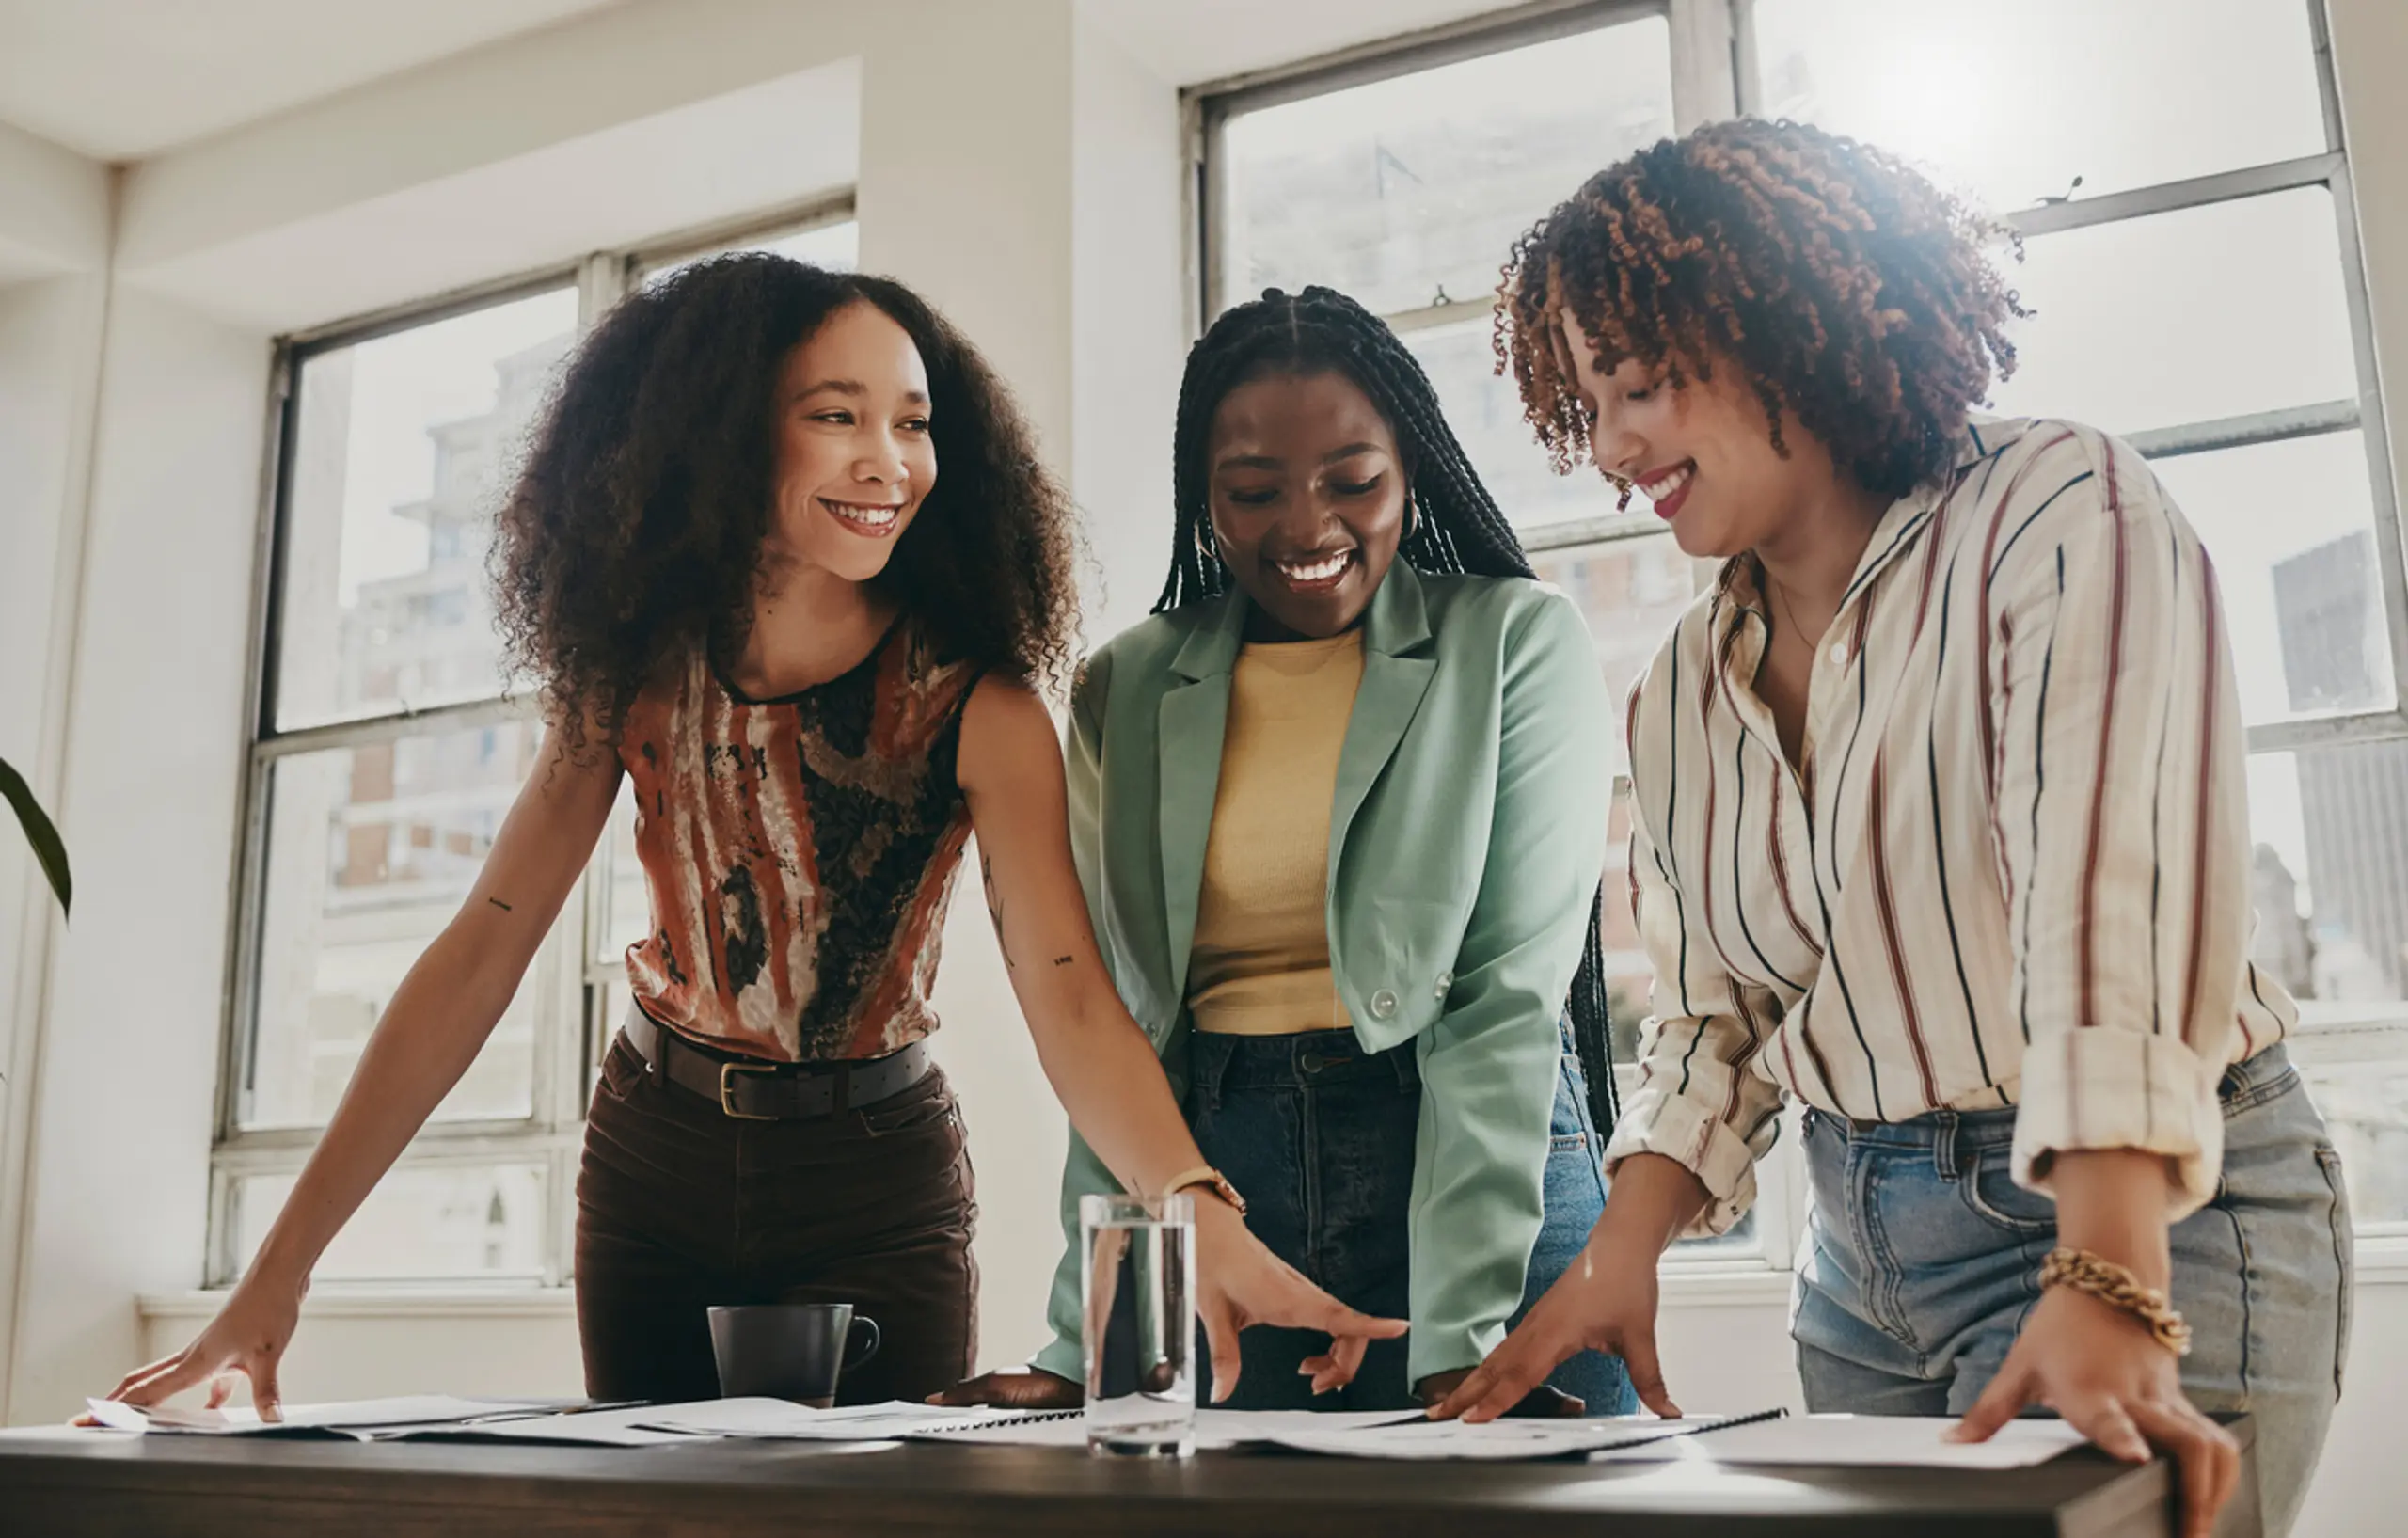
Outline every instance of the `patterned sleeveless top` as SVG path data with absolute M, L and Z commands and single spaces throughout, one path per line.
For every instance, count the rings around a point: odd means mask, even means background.
M 673 680 L 644 690 L 630 710 L 619 751 L 637 801 L 636 844 L 650 898 L 654 932 L 626 952 L 633 996 L 657 1021 L 721 1048 L 780 1061 L 848 1060 L 885 1055 L 927 1036 L 939 1024 L 928 999 L 938 966 L 944 917 L 971 823 L 955 771 L 962 711 L 979 670 L 968 663 L 938 663 L 916 624 L 901 619 L 865 659 L 844 675 L 777 700 L 751 701 L 724 681 L 697 647 Z

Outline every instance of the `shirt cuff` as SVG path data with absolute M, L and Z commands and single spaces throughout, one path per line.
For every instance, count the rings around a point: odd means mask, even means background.
M 1756 1196 L 1755 1158 L 1745 1140 L 1698 1102 L 1661 1089 L 1643 1089 L 1624 1104 L 1603 1159 L 1609 1178 L 1620 1162 L 1638 1152 L 1654 1152 L 1672 1159 L 1698 1176 L 1712 1198 L 1679 1238 L 1710 1238 L 1728 1232 L 1751 1208 Z
M 1438 1373 L 1478 1367 L 1504 1340 L 1506 1332 L 1502 1324 L 1481 1329 L 1451 1329 L 1418 1324 L 1407 1336 L 1407 1384 L 1409 1388 Z
M 2218 1184 L 2224 1143 L 2223 1115 L 2218 1094 L 2222 1067 L 2210 1065 L 2178 1038 L 2118 1028 L 2073 1028 L 2033 1042 L 2023 1057 L 2011 1171 L 2017 1184 L 2053 1196 L 2050 1179 L 2052 1159 L 2057 1152 L 2129 1149 L 2164 1155 L 2174 1171 L 2166 1220 L 2177 1222 L 2209 1202 Z
M 1083 1348 L 1078 1342 L 1066 1340 L 1057 1335 L 1031 1360 L 1031 1366 L 1080 1385 L 1084 1382 Z

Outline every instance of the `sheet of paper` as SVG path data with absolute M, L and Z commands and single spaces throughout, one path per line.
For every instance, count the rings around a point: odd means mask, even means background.
M 1386 1412 L 1233 1411 L 1204 1409 L 1196 1413 L 1193 1443 L 1198 1451 L 1227 1451 L 1242 1447 L 1279 1444 L 1286 1435 L 1347 1431 L 1423 1419 L 1418 1411 Z M 1004 1412 L 979 1422 L 957 1422 L 905 1434 L 918 1440 L 1021 1446 L 1078 1448 L 1086 1445 L 1086 1428 L 1083 1415 L 1049 1416 L 1039 1419 Z
M 409 1396 L 389 1399 L 284 1406 L 280 1421 L 264 1421 L 248 1406 L 219 1410 L 162 1405 L 144 1409 L 115 1401 L 89 1399 L 87 1403 L 95 1419 L 111 1429 L 154 1433 L 217 1435 L 338 1434 L 357 1435 L 399 1428 L 458 1423 L 474 1419 L 540 1411 L 556 1405 L 556 1401 L 474 1400 L 443 1396 Z
M 1592 1462 L 1707 1462 L 1735 1465 L 1803 1465 L 1822 1467 L 1901 1467 L 2005 1470 L 2040 1464 L 2087 1440 L 2063 1420 L 2017 1419 L 1986 1443 L 1959 1444 L 1944 1441 L 1941 1435 L 1957 1422 L 1952 1418 L 1824 1416 L 1789 1416 L 1675 1439 L 1592 1452 Z
M 402 1439 L 642 1447 L 719 1440 L 718 1434 L 664 1429 L 681 1415 L 724 1402 L 713 1401 L 666 1404 L 651 1404 L 613 1409 L 485 1420 L 477 1423 L 429 1427 L 402 1434 Z
M 941 1426 L 960 1426 L 990 1419 L 1003 1420 L 1016 1419 L 1002 1412 L 894 1402 L 871 1405 L 816 1409 L 776 1399 L 746 1398 L 655 1408 L 641 1424 L 665 1430 L 726 1436 L 818 1441 L 857 1441 L 904 1436 Z
M 1613 1447 L 1689 1437 L 1730 1424 L 1731 1417 L 1694 1417 L 1676 1421 L 1647 1416 L 1549 1419 L 1501 1419 L 1474 1426 L 1456 1421 L 1432 1422 L 1417 1415 L 1405 1419 L 1354 1427 L 1318 1424 L 1337 1418 L 1307 1416 L 1305 1423 L 1263 1439 L 1278 1447 L 1333 1456 L 1411 1461 L 1511 1461 L 1568 1456 Z

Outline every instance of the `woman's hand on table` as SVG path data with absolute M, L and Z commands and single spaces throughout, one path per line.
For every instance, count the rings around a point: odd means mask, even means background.
M 2153 1448 L 2172 1458 L 2179 1469 L 2183 1538 L 2209 1538 L 2216 1516 L 2240 1483 L 2240 1458 L 2234 1438 L 2191 1403 L 2180 1387 L 2178 1358 L 2130 1315 L 2069 1288 L 2052 1287 L 2044 1292 L 1991 1384 L 1950 1435 L 1956 1441 L 1984 1441 L 2031 1403 L 2049 1407 L 2110 1455 L 2128 1462 L 2147 1462 Z
M 1585 1416 L 1588 1407 L 1583 1400 L 1542 1383 L 1524 1396 L 1520 1402 L 1505 1413 L 1508 1419 L 1576 1419 Z M 1426 1408 L 1441 1403 L 1470 1376 L 1473 1369 L 1459 1369 L 1424 1377 L 1415 1389 Z
M 1082 1386 L 1042 1369 L 1030 1368 L 1023 1371 L 996 1371 L 975 1376 L 929 1397 L 927 1403 L 945 1406 L 992 1406 L 1014 1409 L 1049 1410 L 1080 1407 L 1084 1402 Z
M 1681 1413 L 1665 1389 L 1656 1347 L 1657 1284 L 1655 1254 L 1641 1247 L 1615 1245 L 1602 1229 L 1489 1358 L 1470 1372 L 1430 1411 L 1434 1419 L 1460 1419 L 1476 1423 L 1509 1414 L 1529 1414 L 1527 1401 L 1557 1366 L 1586 1348 L 1622 1357 L 1642 1404 L 1660 1416 L 1677 1418 Z
M 295 1330 L 308 1280 L 289 1281 L 264 1271 L 255 1270 L 235 1287 L 223 1308 L 184 1349 L 127 1374 L 106 1397 L 143 1408 L 159 1404 L 181 1391 L 207 1383 L 209 1409 L 221 1408 L 231 1393 L 233 1373 L 249 1379 L 253 1403 L 263 1421 L 280 1419 L 279 1362 Z

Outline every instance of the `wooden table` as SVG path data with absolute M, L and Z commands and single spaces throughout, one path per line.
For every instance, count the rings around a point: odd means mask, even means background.
M 2120 1467 L 2088 1449 L 2017 1472 L 1708 1468 L 1564 1463 L 1407 1465 L 1273 1455 L 1202 1455 L 1184 1464 L 1104 1461 L 1065 1450 L 916 1445 L 879 1452 L 836 1453 L 770 1441 L 633 1450 L 84 1435 L 0 1439 L 0 1530 L 9 1537 L 332 1534 L 344 1538 L 548 1538 L 564 1534 L 794 1538 L 799 1534 L 1191 1534 L 1214 1538 L 1320 1538 L 1328 1534 L 1656 1538 L 2138 1538 L 2171 1533 L 2169 1466 Z M 2218 1538 L 2258 1538 L 2252 1429 L 2244 1419 L 2232 1426 L 2244 1447 L 2244 1483 Z

